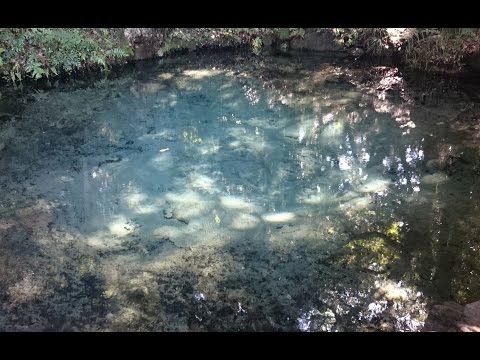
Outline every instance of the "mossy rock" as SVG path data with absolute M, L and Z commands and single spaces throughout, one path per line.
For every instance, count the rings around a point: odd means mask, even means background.
M 377 264 L 379 267 L 384 268 L 399 260 L 400 258 L 398 251 L 387 242 L 386 239 L 380 236 L 376 236 L 374 237 L 369 237 L 362 239 L 356 239 L 349 242 L 343 247 L 345 251 L 340 261 L 342 263 L 351 266 L 356 266 L 366 270 L 370 270 L 373 264 Z

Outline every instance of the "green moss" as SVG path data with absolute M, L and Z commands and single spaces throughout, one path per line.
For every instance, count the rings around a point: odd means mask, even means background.
M 345 249 L 345 253 L 341 259 L 341 263 L 344 263 L 348 265 L 356 265 L 364 268 L 368 268 L 373 263 L 383 266 L 389 265 L 400 258 L 396 250 L 389 246 L 382 237 L 372 237 L 374 238 L 353 240 L 346 244 L 344 248 Z
M 398 243 L 400 242 L 400 223 L 398 222 L 393 222 L 390 227 L 389 227 L 385 233 L 387 236 L 393 240 Z

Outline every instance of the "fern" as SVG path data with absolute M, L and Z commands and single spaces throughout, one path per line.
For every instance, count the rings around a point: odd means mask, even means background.
M 126 49 L 122 49 L 115 47 L 114 43 L 110 38 L 108 29 L 98 29 L 102 36 L 98 38 L 92 38 L 90 29 L 71 29 L 31 28 L 29 29 L 3 29 L 0 33 L 0 72 L 5 80 L 14 82 L 23 80 L 25 75 L 34 80 L 56 76 L 63 72 L 69 74 L 76 70 L 92 66 L 92 65 L 107 69 L 110 63 L 130 57 L 130 52 Z

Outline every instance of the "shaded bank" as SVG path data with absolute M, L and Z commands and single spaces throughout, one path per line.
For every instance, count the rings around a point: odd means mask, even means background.
M 53 80 L 80 72 L 99 71 L 107 72 L 111 67 L 134 61 L 164 57 L 177 54 L 208 49 L 246 49 L 256 55 L 262 56 L 274 54 L 291 54 L 295 52 L 334 53 L 346 55 L 352 62 L 362 58 L 387 58 L 399 65 L 430 72 L 459 72 L 464 66 L 474 70 L 478 69 L 479 34 L 478 29 L 468 28 L 451 29 L 391 28 L 131 28 L 47 29 L 2 29 L 0 33 L 0 71 L 5 81 L 17 83 L 26 79 L 36 80 L 45 78 Z

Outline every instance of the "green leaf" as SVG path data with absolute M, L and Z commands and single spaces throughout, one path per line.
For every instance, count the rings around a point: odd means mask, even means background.
M 288 28 L 281 28 L 279 31 L 279 36 L 280 40 L 285 40 L 289 38 L 290 34 L 290 32 Z
M 252 43 L 252 47 L 254 52 L 257 53 L 259 52 L 263 45 L 263 41 L 262 40 L 260 37 L 258 37 L 254 39 Z
M 40 67 L 36 67 L 34 71 L 34 73 L 37 79 L 41 78 L 42 76 L 46 74 L 46 71 Z

